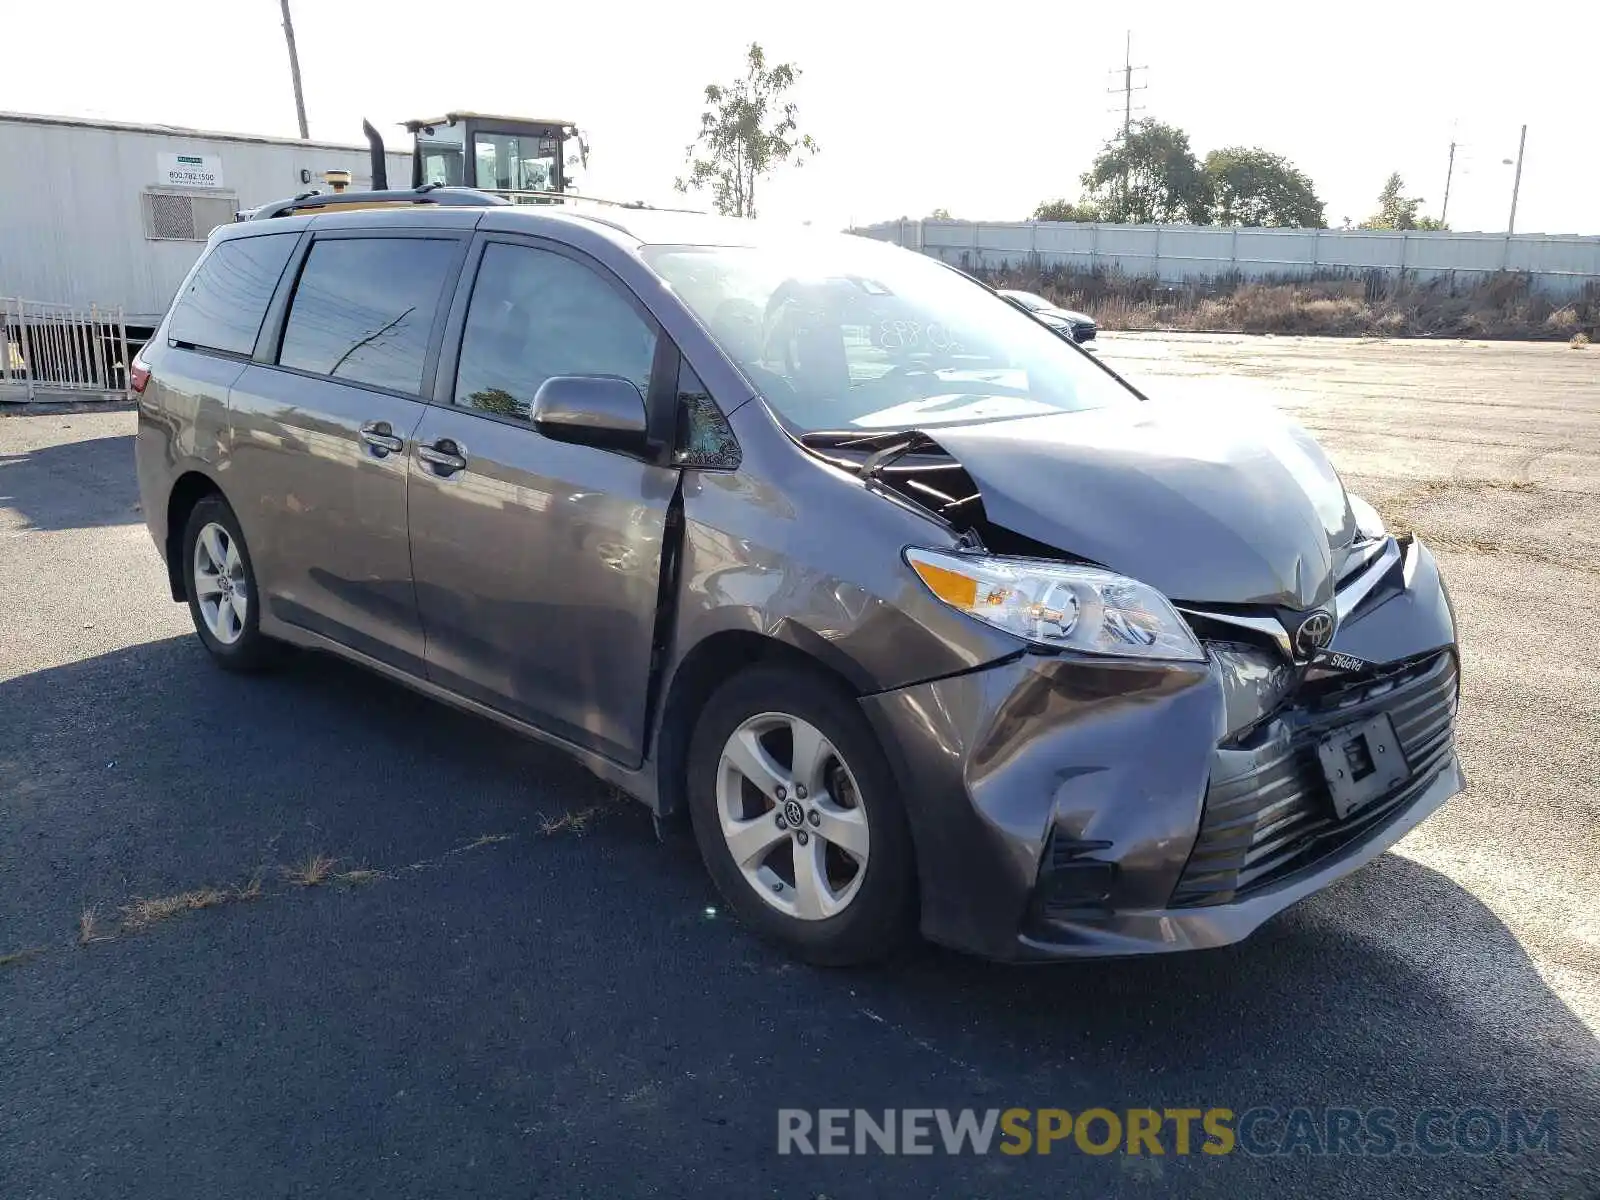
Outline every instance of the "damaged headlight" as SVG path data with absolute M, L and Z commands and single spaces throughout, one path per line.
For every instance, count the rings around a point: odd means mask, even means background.
M 904 557 L 925 585 L 942 601 L 973 617 L 1041 645 L 1119 656 L 1167 660 L 1203 661 L 1204 653 L 1187 625 L 1163 595 L 1141 582 L 1100 569 L 1050 561 L 961 554 L 910 547 Z

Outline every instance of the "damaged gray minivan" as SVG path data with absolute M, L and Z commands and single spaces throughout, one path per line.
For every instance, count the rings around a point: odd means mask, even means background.
M 1374 857 L 1462 788 L 1453 736 L 1459 679 L 1454 617 L 1432 553 L 1347 492 L 1313 439 L 1284 418 L 1155 402 L 990 289 L 931 259 L 855 237 L 771 232 L 758 224 L 626 209 L 446 203 L 435 193 L 404 207 L 270 216 L 219 229 L 137 363 L 139 480 L 150 531 L 207 650 L 225 668 L 259 668 L 286 644 L 327 651 L 565 749 L 664 817 L 686 812 L 716 887 L 747 925 L 811 961 L 842 964 L 886 956 L 914 935 L 998 959 L 1128 954 L 1219 946 Z

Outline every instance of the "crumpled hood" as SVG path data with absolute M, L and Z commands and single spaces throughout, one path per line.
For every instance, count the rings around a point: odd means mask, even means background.
M 929 428 L 926 432 L 963 465 L 980 491 L 987 519 L 997 525 L 1150 584 L 1174 600 L 1200 604 L 1269 604 L 1300 610 L 1328 603 L 1345 549 L 1355 538 L 1356 522 L 1341 482 L 1321 449 L 1306 431 L 1271 408 L 1146 402 L 1125 407 Z

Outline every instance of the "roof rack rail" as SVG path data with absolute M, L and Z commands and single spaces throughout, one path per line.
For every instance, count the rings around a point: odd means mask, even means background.
M 487 194 L 505 199 L 514 204 L 590 204 L 607 207 L 697 215 L 706 215 L 702 210 L 671 208 L 646 203 L 638 200 L 624 201 L 570 191 L 512 190 L 488 189 Z
M 242 210 L 235 214 L 238 221 L 257 220 L 324 211 L 334 211 L 392 206 L 424 206 L 428 205 L 473 207 L 509 205 L 511 201 L 494 194 L 476 189 L 445 187 L 426 183 L 419 188 L 366 191 L 307 192 L 286 200 L 266 204 L 252 210 Z

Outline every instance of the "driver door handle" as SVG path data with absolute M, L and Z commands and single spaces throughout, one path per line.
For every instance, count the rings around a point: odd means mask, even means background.
M 464 450 L 452 439 L 442 438 L 432 444 L 419 445 L 417 449 L 418 458 L 431 466 L 437 475 L 447 477 L 466 468 L 468 460 Z
M 362 441 L 376 452 L 378 457 L 382 457 L 389 453 L 397 453 L 404 449 L 404 440 L 393 434 L 391 425 L 385 421 L 363 423 L 360 427 L 359 432 Z

